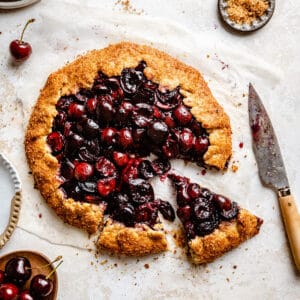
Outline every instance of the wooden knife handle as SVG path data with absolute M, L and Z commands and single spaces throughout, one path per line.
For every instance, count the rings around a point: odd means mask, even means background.
M 281 209 L 281 211 L 284 221 L 286 231 L 289 240 L 290 246 L 294 259 L 297 270 L 300 271 L 300 217 L 293 195 L 289 195 L 287 196 L 279 197 L 279 201 Z

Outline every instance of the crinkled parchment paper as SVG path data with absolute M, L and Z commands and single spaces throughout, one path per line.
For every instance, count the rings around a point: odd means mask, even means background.
M 271 298 L 283 280 L 292 282 L 281 295 L 299 295 L 300 290 L 292 287 L 296 280 L 292 275 L 292 269 L 278 275 L 285 266 L 290 264 L 290 257 L 282 227 L 275 195 L 271 190 L 262 187 L 258 177 L 256 163 L 252 152 L 247 109 L 247 91 L 249 80 L 257 85 L 268 108 L 272 90 L 281 83 L 282 75 L 278 69 L 251 55 L 243 48 L 223 43 L 210 34 L 200 33 L 194 34 L 175 24 L 162 20 L 77 6 L 61 4 L 59 9 L 51 9 L 50 1 L 44 1 L 23 14 L 37 19 L 27 32 L 33 48 L 33 55 L 25 64 L 15 67 L 10 64 L 7 48 L 0 49 L 0 112 L 0 148 L 14 163 L 19 171 L 23 186 L 23 204 L 18 228 L 12 242 L 20 248 L 37 249 L 53 257 L 62 253 L 65 261 L 59 272 L 60 282 L 59 299 L 201 299 L 233 298 L 237 295 L 249 299 L 256 297 Z M 38 191 L 33 188 L 33 180 L 28 170 L 23 147 L 24 133 L 31 110 L 49 74 L 73 59 L 91 49 L 98 49 L 122 40 L 146 44 L 162 50 L 195 67 L 203 74 L 216 98 L 230 116 L 233 133 L 233 156 L 227 172 L 209 171 L 203 176 L 199 167 L 176 160 L 171 164 L 176 171 L 209 188 L 230 197 L 265 220 L 259 235 L 210 265 L 196 267 L 187 262 L 184 251 L 174 245 L 173 232 L 179 228 L 177 223 L 171 224 L 165 222 L 172 250 L 164 254 L 140 259 L 131 259 L 111 257 L 105 254 L 95 257 L 93 253 L 85 249 L 94 249 L 94 237 L 89 237 L 83 232 L 63 223 L 44 202 Z M 155 191 L 157 196 L 163 199 L 174 199 L 174 193 L 169 182 L 155 179 Z M 2 35 L 0 43 L 7 46 L 12 35 Z M 231 166 L 235 166 L 239 169 L 234 173 Z M 20 28 L 14 28 L 16 36 Z

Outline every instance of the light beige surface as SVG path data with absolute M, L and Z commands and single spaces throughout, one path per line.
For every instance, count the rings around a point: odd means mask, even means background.
M 64 263 L 59 270 L 59 299 L 254 299 L 297 299 L 300 293 L 300 279 L 295 274 L 281 220 L 275 192 L 261 186 L 251 146 L 247 109 L 247 89 L 249 80 L 253 83 L 261 96 L 273 122 L 280 142 L 295 200 L 300 199 L 299 173 L 296 167 L 300 165 L 299 121 L 300 109 L 299 98 L 300 90 L 299 81 L 300 63 L 298 58 L 299 48 L 300 3 L 290 0 L 277 1 L 277 7 L 272 20 L 265 28 L 246 37 L 226 31 L 218 20 L 216 2 L 211 0 L 167 1 L 131 1 L 132 6 L 143 12 L 139 17 L 123 11 L 122 5 L 114 5 L 115 1 L 86 0 L 86 4 L 98 6 L 90 9 L 79 6 L 80 0 L 64 1 L 46 0 L 32 7 L 0 15 L 0 54 L 0 148 L 17 167 L 22 180 L 24 197 L 19 225 L 8 244 L 0 251 L 0 255 L 16 249 L 34 249 L 54 258 L 60 254 L 64 256 Z M 146 43 L 171 54 L 200 70 L 208 81 L 211 90 L 230 116 L 233 129 L 233 161 L 239 167 L 237 172 L 220 173 L 208 172 L 204 177 L 196 166 L 175 161 L 173 168 L 219 193 L 224 193 L 264 219 L 260 234 L 240 247 L 207 266 L 195 267 L 189 264 L 180 250 L 137 260 L 131 259 L 112 258 L 104 254 L 96 257 L 86 249 L 93 248 L 94 238 L 61 222 L 33 188 L 32 177 L 28 173 L 23 146 L 24 131 L 33 105 L 48 75 L 66 62 L 87 50 L 104 47 L 111 42 L 116 42 L 125 39 L 140 43 Z M 33 54 L 29 61 L 16 68 L 9 64 L 8 43 L 19 35 L 23 23 L 32 16 L 38 20 L 30 27 L 24 38 L 32 43 Z M 155 183 L 156 195 L 168 201 L 175 197 L 169 181 L 161 182 L 157 179 Z M 68 2 L 73 5 L 59 4 Z M 243 148 L 238 147 L 243 141 Z

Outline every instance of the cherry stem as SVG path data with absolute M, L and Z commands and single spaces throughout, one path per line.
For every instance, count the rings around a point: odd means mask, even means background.
M 62 256 L 59 256 L 54 259 L 54 260 L 47 264 L 40 267 L 31 268 L 27 267 L 26 268 L 27 270 L 32 269 L 38 269 L 47 267 L 52 264 L 56 262 L 57 262 L 62 259 Z
M 21 35 L 20 42 L 23 42 L 23 39 L 24 33 L 26 29 L 29 24 L 34 22 L 36 20 L 34 19 L 29 19 L 25 25 L 24 27 Z
M 56 271 L 63 262 L 63 261 L 64 260 L 60 261 L 58 265 L 46 276 L 46 279 L 49 279 L 52 275 L 55 271 L 56 273 Z

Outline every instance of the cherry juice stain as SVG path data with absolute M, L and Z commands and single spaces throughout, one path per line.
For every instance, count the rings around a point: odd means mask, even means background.
M 239 143 L 239 148 L 241 148 L 242 149 L 244 145 L 244 143 L 242 142 Z

